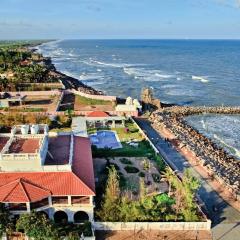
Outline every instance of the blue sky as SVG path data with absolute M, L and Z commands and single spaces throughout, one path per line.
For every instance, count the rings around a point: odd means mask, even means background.
M 218 39 L 228 38 L 233 39 L 240 39 L 240 0 L 0 0 L 0 39 L 32 39 L 47 38 L 68 39 L 75 38 L 79 39 L 84 38 L 158 38 L 166 38 L 170 39 L 175 38 L 185 39 L 186 38 L 207 39 L 211 38 Z

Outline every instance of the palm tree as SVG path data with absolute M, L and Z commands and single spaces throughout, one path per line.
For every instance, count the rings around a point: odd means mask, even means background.
M 163 177 L 166 178 L 166 179 L 168 182 L 169 187 L 168 192 L 168 196 L 172 195 L 171 194 L 171 190 L 173 185 L 174 185 L 176 177 L 173 172 L 171 168 L 170 167 L 166 167 L 164 173 L 163 172 Z

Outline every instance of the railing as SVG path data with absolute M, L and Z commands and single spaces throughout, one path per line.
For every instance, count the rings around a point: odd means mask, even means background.
M 90 197 L 88 196 L 73 196 L 72 195 L 71 200 L 72 205 L 79 204 L 90 204 Z
M 36 202 L 30 203 L 30 208 L 31 210 L 43 207 L 50 205 L 49 204 L 48 198 L 46 198 L 42 200 Z
M 204 222 L 95 222 L 94 224 L 95 230 L 110 230 L 114 231 L 131 230 L 176 230 L 193 231 L 208 230 L 208 232 L 211 228 L 211 221 L 208 220 Z
M 9 203 L 8 205 L 8 209 L 11 211 L 27 211 L 27 207 L 26 203 Z
M 60 205 L 64 205 L 68 204 L 68 197 L 66 196 L 59 196 L 61 197 L 55 196 L 57 197 L 52 197 L 52 204 L 55 205 L 53 204 Z

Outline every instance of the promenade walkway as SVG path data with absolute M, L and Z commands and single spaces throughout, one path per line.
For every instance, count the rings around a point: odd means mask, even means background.
M 201 186 L 198 192 L 199 197 L 203 201 L 207 216 L 212 220 L 212 231 L 214 240 L 240 240 L 240 212 L 225 202 L 217 193 L 207 182 L 207 180 L 200 175 L 192 165 L 177 151 L 171 143 L 165 141 L 156 130 L 152 127 L 148 121 L 140 118 L 135 120 L 139 125 L 145 132 L 151 140 L 155 146 L 169 163 L 178 173 L 182 174 L 185 168 L 189 168 L 192 174 L 200 180 Z M 213 209 L 217 207 L 217 211 Z

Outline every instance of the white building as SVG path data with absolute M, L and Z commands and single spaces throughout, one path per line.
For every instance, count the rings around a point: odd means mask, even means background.
M 95 196 L 95 187 L 90 139 L 73 135 L 49 136 L 47 125 L 39 125 L 29 126 L 25 125 L 23 126 L 15 126 L 9 134 L 0 134 L 0 202 L 5 204 L 14 216 L 34 210 L 41 211 L 56 222 L 68 221 L 69 222 L 80 223 L 86 220 L 93 221 L 93 208 L 94 210 L 93 196 Z

